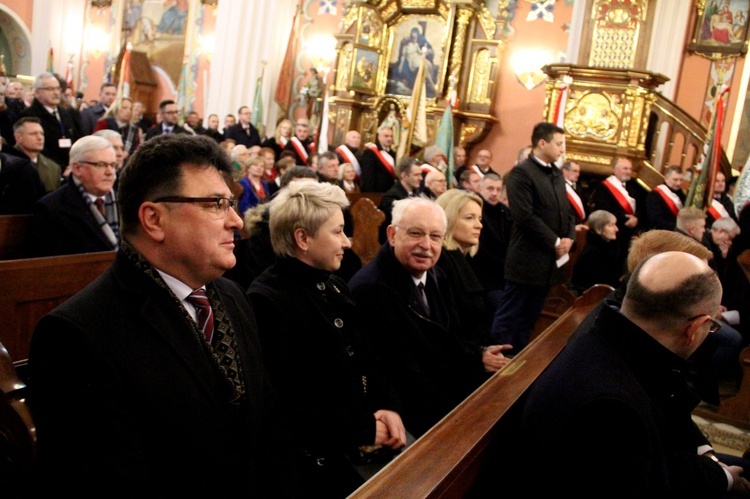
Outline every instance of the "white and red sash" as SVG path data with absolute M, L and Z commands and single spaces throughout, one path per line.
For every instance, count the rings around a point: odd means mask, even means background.
M 485 174 L 483 173 L 478 165 L 472 165 L 469 169 L 475 172 L 480 175 L 480 178 L 483 178 Z
M 346 162 L 352 164 L 355 170 L 357 177 L 361 176 L 361 167 L 359 162 L 353 152 L 345 145 L 341 145 L 334 150 L 334 151 L 344 158 Z
M 380 150 L 375 144 L 369 143 L 365 146 L 372 151 L 383 165 L 385 169 L 389 172 L 391 176 L 395 179 L 397 178 L 395 171 L 395 162 L 393 157 L 385 150 Z
M 586 216 L 584 206 L 580 197 L 576 192 L 571 185 L 566 182 L 566 190 L 568 199 L 571 205 L 575 211 L 580 220 L 585 220 Z
M 654 189 L 660 195 L 662 199 L 675 217 L 678 215 L 679 210 L 683 208 L 683 204 L 679 197 L 665 184 L 661 184 Z
M 722 203 L 715 199 L 712 199 L 711 204 L 708 208 L 708 212 L 714 220 L 718 220 L 718 219 L 726 217 L 730 217 L 730 215 Z
M 613 175 L 601 182 L 610 192 L 621 207 L 622 207 L 626 214 L 633 215 L 635 214 L 635 207 L 636 203 L 635 199 L 631 197 L 618 179 Z
M 289 141 L 290 140 L 286 138 L 282 136 L 281 138 L 280 136 L 280 144 L 283 149 Z
M 441 170 L 427 163 L 425 163 L 420 166 L 423 175 L 427 175 L 429 173 L 433 171 L 438 172 Z
M 309 156 L 308 152 L 304 145 L 297 137 L 293 137 L 290 139 L 292 146 L 295 150 L 298 156 L 303 160 L 304 164 L 307 164 Z

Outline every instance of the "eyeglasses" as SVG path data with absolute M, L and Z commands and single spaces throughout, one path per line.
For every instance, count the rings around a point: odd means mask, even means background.
M 51 86 L 49 87 L 38 87 L 39 90 L 50 91 L 61 91 L 61 87 L 59 86 Z
M 722 324 L 719 322 L 715 320 L 708 314 L 700 314 L 693 317 L 687 318 L 688 322 L 692 321 L 703 316 L 709 315 L 709 319 L 711 323 L 711 324 L 708 331 L 710 333 L 715 333 L 721 328 Z
M 408 237 L 416 241 L 420 241 L 426 236 L 428 236 L 431 242 L 437 244 L 441 244 L 445 238 L 445 234 L 434 232 L 428 233 L 420 229 L 416 228 L 406 228 L 405 231 Z M 403 229 L 402 227 L 396 226 L 397 229 Z
M 113 169 L 117 169 L 117 163 L 115 162 L 103 162 L 101 161 L 99 162 L 79 161 L 78 163 L 86 164 L 92 166 L 97 169 L 107 169 L 105 168 L 110 167 Z
M 163 197 L 154 200 L 153 202 L 158 203 L 162 202 L 183 203 L 213 203 L 212 207 L 215 211 L 216 215 L 220 216 L 224 216 L 228 213 L 229 209 L 234 207 L 236 205 L 236 201 L 232 199 L 220 197 L 193 197 L 171 196 Z
M 171 110 L 167 111 L 163 111 L 163 114 L 178 114 L 179 111 L 177 110 Z

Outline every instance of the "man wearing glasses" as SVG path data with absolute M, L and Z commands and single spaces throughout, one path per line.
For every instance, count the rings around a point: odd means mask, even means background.
M 44 131 L 45 140 L 43 154 L 57 162 L 63 171 L 69 164 L 69 154 L 72 144 L 82 136 L 80 118 L 77 111 L 59 106 L 62 94 L 60 83 L 52 73 L 44 72 L 36 77 L 33 84 L 34 98 L 32 104 L 21 113 L 20 117 L 35 117 L 39 119 Z
M 203 136 L 158 137 L 141 145 L 124 168 L 118 189 L 122 220 L 122 242 L 112 266 L 96 281 L 42 319 L 33 334 L 29 363 L 36 389 L 30 401 L 39 436 L 40 487 L 71 491 L 82 497 L 289 497 L 294 478 L 286 453 L 284 433 L 274 407 L 263 362 L 252 308 L 239 286 L 220 276 L 235 264 L 234 235 L 244 224 L 233 208 L 232 194 L 225 180 L 233 172 L 227 156 L 213 139 Z
M 159 106 L 159 111 L 161 118 L 161 122 L 150 128 L 146 133 L 144 140 L 148 140 L 156 136 L 164 134 L 187 134 L 188 132 L 183 128 L 177 125 L 179 111 L 176 103 L 172 100 L 167 99 L 161 102 Z
M 690 416 L 699 400 L 689 386 L 690 358 L 702 343 L 717 330 L 716 316 L 719 310 L 722 289 L 717 276 L 704 260 L 684 252 L 669 251 L 655 255 L 641 262 L 633 271 L 621 308 L 605 301 L 592 329 L 571 342 L 540 376 L 531 388 L 522 414 L 521 455 L 517 460 L 525 469 L 517 482 L 526 488 L 539 471 L 537 463 L 555 461 L 544 480 L 535 481 L 535 492 L 541 497 L 574 493 L 578 497 L 723 497 L 729 490 L 744 496 L 750 494 L 750 483 L 742 476 L 744 461 L 734 457 L 715 454 L 710 444 Z
M 403 405 L 402 417 L 406 430 L 418 438 L 450 411 L 484 381 L 490 372 L 496 371 L 508 362 L 501 352 L 509 346 L 475 344 L 467 338 L 474 338 L 477 331 L 467 331 L 462 327 L 445 273 L 435 266 L 439 258 L 446 231 L 446 218 L 443 209 L 435 202 L 422 197 L 413 197 L 393 202 L 392 223 L 387 228 L 387 239 L 372 262 L 360 270 L 349 282 L 369 340 L 376 350 L 391 384 L 396 390 Z
M 60 187 L 40 199 L 35 205 L 31 231 L 32 249 L 37 256 L 62 255 L 114 250 L 118 248 L 120 218 L 113 186 L 116 179 L 116 154 L 110 142 L 102 137 L 94 136 L 87 136 L 78 140 L 71 149 L 71 178 Z

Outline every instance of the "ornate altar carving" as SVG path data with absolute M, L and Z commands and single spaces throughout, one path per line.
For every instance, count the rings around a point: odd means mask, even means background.
M 616 156 L 629 157 L 638 170 L 647 158 L 645 145 L 651 106 L 656 99 L 656 89 L 668 79 L 663 75 L 640 70 L 601 69 L 565 64 L 546 65 L 542 70 L 549 76 L 546 86 L 546 105 L 545 116 L 548 121 L 554 122 L 555 106 L 560 92 L 568 91 L 563 124 L 566 137 L 566 158 L 579 162 L 586 173 L 598 175 L 611 175 L 611 159 Z
M 395 120 L 401 118 L 411 97 L 421 51 L 426 50 L 425 77 L 427 108 L 428 139 L 434 140 L 449 91 L 449 81 L 453 81 L 460 102 L 454 111 L 456 138 L 465 147 L 482 140 L 496 120 L 493 114 L 493 102 L 496 91 L 496 76 L 504 44 L 501 38 L 506 23 L 508 0 L 499 0 L 496 12 L 489 12 L 483 0 L 354 0 L 349 3 L 340 25 L 341 32 L 336 36 L 338 56 L 329 116 L 335 126 L 328 143 L 342 143 L 347 130 L 358 129 L 365 141 L 374 141 L 378 124 L 395 111 Z

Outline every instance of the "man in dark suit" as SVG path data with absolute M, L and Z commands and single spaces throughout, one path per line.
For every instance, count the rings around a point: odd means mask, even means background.
M 252 114 L 250 108 L 246 106 L 242 106 L 238 111 L 239 122 L 237 124 L 230 126 L 224 130 L 224 134 L 225 138 L 234 140 L 237 145 L 244 145 L 248 148 L 252 146 L 262 144 L 258 130 L 251 124 Z
M 564 181 L 559 169 L 554 163 L 564 150 L 564 130 L 550 123 L 540 122 L 534 128 L 532 134 L 533 149 L 528 158 L 514 167 L 506 178 L 509 207 L 514 221 L 505 266 L 505 283 L 503 291 L 503 300 L 496 312 L 490 333 L 498 342 L 512 344 L 516 353 L 528 344 L 532 330 L 542 311 L 545 299 L 551 286 L 564 280 L 565 274 L 561 267 L 569 258 L 568 254 L 575 236 L 575 223 L 567 199 Z
M 361 165 L 362 153 L 360 152 L 361 134 L 355 130 L 349 130 L 345 136 L 345 143 L 336 148 L 334 151 L 338 156 L 341 164 L 346 163 L 352 164 L 355 170 L 357 177 L 361 177 Z
M 71 161 L 72 169 L 70 179 L 59 188 L 40 199 L 35 206 L 31 229 L 32 249 L 37 256 L 46 256 L 116 250 L 118 246 L 120 219 L 113 188 L 116 178 L 116 154 L 110 142 L 102 137 L 94 136 L 86 136 L 76 142 L 71 150 Z
M 582 169 L 578 163 L 570 161 L 566 161 L 561 168 L 565 183 L 567 197 L 574 216 L 576 225 L 582 224 L 587 218 L 586 208 L 584 203 L 577 188 L 577 183 Z
M 81 118 L 82 134 L 87 135 L 92 134 L 98 120 L 102 118 L 106 112 L 115 100 L 117 95 L 117 86 L 112 83 L 106 82 L 101 85 L 99 102 L 92 106 L 85 108 L 80 114 Z
M 301 118 L 296 122 L 293 135 L 283 148 L 283 151 L 290 151 L 294 156 L 296 165 L 301 166 L 305 166 L 309 164 L 309 156 L 315 152 L 315 145 L 313 141 L 309 136 L 310 131 L 308 118 Z
M 118 186 L 123 220 L 123 243 L 111 267 L 91 285 L 40 320 L 33 335 L 29 361 L 35 389 L 30 401 L 38 431 L 40 475 L 36 483 L 60 493 L 68 491 L 82 497 L 120 496 L 125 497 L 288 497 L 295 478 L 279 417 L 275 410 L 259 346 L 253 310 L 240 288 L 220 276 L 235 264 L 233 236 L 243 225 L 230 200 L 231 193 L 222 175 L 231 176 L 232 170 L 226 155 L 211 138 L 196 136 L 162 137 L 145 142 L 132 156 Z
M 60 106 L 61 96 L 61 87 L 59 81 L 53 74 L 46 72 L 36 76 L 33 84 L 34 98 L 32 104 L 21 113 L 20 117 L 38 117 L 44 130 L 45 142 L 42 153 L 56 162 L 64 172 L 69 163 L 69 152 L 73 143 L 83 136 L 78 114 L 72 109 Z
M 45 188 L 37 171 L 30 160 L 0 152 L 0 215 L 9 214 L 29 214 L 33 212 L 35 202 L 45 194 Z M 0 141 L 0 151 L 2 148 L 2 141 Z
M 380 249 L 374 260 L 354 275 L 349 284 L 367 334 L 378 354 L 391 384 L 396 390 L 403 404 L 402 419 L 407 430 L 418 438 L 461 401 L 493 372 L 509 362 L 502 353 L 509 345 L 480 346 L 474 342 L 477 332 L 464 330 L 451 291 L 451 285 L 444 272 L 435 266 L 439 258 L 446 229 L 445 213 L 437 203 L 419 196 L 394 202 L 393 222 L 387 229 L 388 240 Z
M 593 195 L 593 210 L 605 210 L 616 216 L 618 229 L 616 241 L 620 250 L 621 267 L 625 269 L 625 262 L 632 237 L 641 230 L 645 220 L 644 211 L 646 190 L 638 184 L 637 180 L 632 179 L 633 166 L 630 159 L 622 157 L 616 157 L 613 163 L 613 174 L 602 181 L 595 189 Z
M 159 106 L 159 112 L 162 118 L 162 121 L 152 127 L 146 132 L 144 141 L 163 134 L 187 134 L 188 132 L 177 124 L 179 111 L 176 103 L 172 100 L 167 99 L 162 101 Z
M 676 222 L 678 211 L 683 208 L 686 196 L 682 189 L 682 183 L 684 175 L 681 166 L 677 165 L 668 167 L 664 173 L 664 182 L 646 195 L 645 200 L 645 213 L 647 221 L 644 228 L 666 230 L 675 230 Z
M 382 245 L 386 240 L 386 229 L 391 223 L 393 202 L 417 195 L 422 178 L 422 172 L 418 160 L 408 157 L 404 157 L 399 161 L 397 171 L 398 171 L 399 179 L 393 183 L 391 188 L 384 194 L 379 204 L 378 209 L 383 212 L 385 216 L 384 220 L 379 229 L 379 241 Z
M 689 387 L 687 375 L 691 368 L 687 360 L 716 328 L 715 315 L 719 311 L 721 288 L 718 278 L 705 262 L 695 256 L 680 252 L 665 252 L 648 258 L 636 268 L 628 283 L 625 298 L 620 308 L 605 302 L 593 328 L 570 343 L 538 378 L 529 392 L 522 416 L 521 455 L 518 459 L 526 468 L 519 478 L 523 482 L 538 475 L 538 462 L 556 462 L 534 492 L 543 497 L 554 495 L 573 495 L 577 497 L 724 497 L 729 490 L 748 495 L 750 483 L 740 475 L 743 469 L 713 452 L 710 444 L 690 416 L 699 399 Z M 584 466 L 576 459 L 560 459 L 561 451 L 584 448 L 589 458 Z
M 208 126 L 204 134 L 212 138 L 218 143 L 222 142 L 224 139 L 224 135 L 218 130 L 219 124 L 219 120 L 218 115 L 214 114 L 210 114 L 207 119 Z
M 395 169 L 395 160 L 396 152 L 391 148 L 394 140 L 393 129 L 384 127 L 378 130 L 376 143 L 369 143 L 365 145 L 365 149 L 362 155 L 361 165 L 362 171 L 360 178 L 362 192 L 385 192 L 393 186 L 393 182 L 398 178 Z

